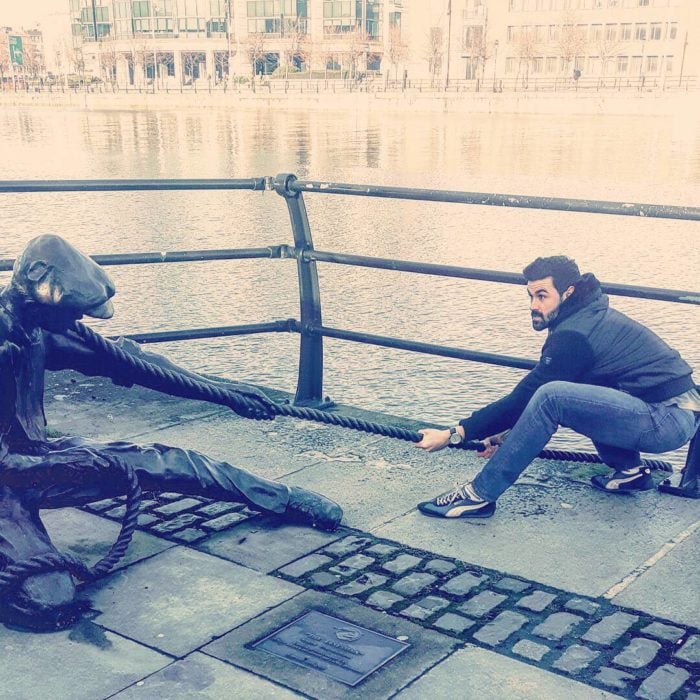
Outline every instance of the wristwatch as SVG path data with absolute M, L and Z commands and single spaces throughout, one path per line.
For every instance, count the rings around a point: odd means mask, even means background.
M 463 439 L 461 435 L 457 430 L 455 426 L 449 428 L 449 444 L 454 445 L 460 445 Z

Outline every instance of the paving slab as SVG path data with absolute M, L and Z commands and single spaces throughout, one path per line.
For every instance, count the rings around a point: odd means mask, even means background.
M 696 529 L 694 533 L 641 574 L 638 578 L 619 594 L 611 599 L 614 603 L 648 611 L 660 617 L 683 624 L 700 627 L 700 585 L 698 581 L 698 563 L 700 559 L 700 529 Z
M 344 524 L 363 530 L 372 530 L 414 509 L 417 502 L 436 490 L 436 484 L 452 484 L 464 470 L 463 459 L 465 454 L 457 454 L 456 450 L 445 450 L 434 455 L 432 460 L 427 459 L 428 455 L 407 442 L 386 438 L 382 438 L 354 450 L 362 458 L 352 463 L 338 460 L 307 467 L 304 471 L 282 480 L 322 493 L 339 502 L 345 511 Z
M 73 554 L 90 566 L 106 555 L 116 540 L 120 530 L 120 524 L 86 512 L 71 508 L 41 511 L 41 517 L 53 542 L 60 551 Z M 113 570 L 118 570 L 138 561 L 145 559 L 174 546 L 173 543 L 137 530 L 134 535 L 124 557 L 116 565 Z
M 492 518 L 480 521 L 429 519 L 414 511 L 373 530 L 376 534 L 445 555 L 593 597 L 600 596 L 654 554 L 697 519 L 697 503 L 691 500 L 668 497 L 653 491 L 633 496 L 611 496 L 597 492 L 585 485 L 553 479 L 547 488 L 526 483 L 517 484 L 503 495 Z M 635 537 L 627 537 L 621 544 L 620 533 L 629 532 L 632 523 Z M 439 488 L 425 492 L 424 496 L 437 495 Z
M 0 697 L 12 700 L 93 700 L 110 696 L 144 677 L 166 666 L 173 660 L 169 657 L 105 630 L 91 622 L 83 620 L 71 630 L 43 634 L 15 631 L 0 625 Z
M 45 396 L 45 410 L 49 428 L 70 435 L 78 435 L 101 440 L 131 440 L 147 431 L 188 422 L 194 419 L 218 413 L 231 414 L 227 409 L 206 402 L 185 400 L 136 386 L 130 388 L 115 386 L 110 380 L 98 377 L 86 377 L 74 371 L 47 373 Z
M 114 696 L 114 700 L 190 700 L 195 697 L 210 700 L 229 700 L 233 697 L 238 698 L 268 698 L 276 700 L 289 700 L 303 696 L 223 662 L 200 653 L 196 652 L 183 659 L 176 661 L 154 674 Z
M 324 532 L 314 528 L 291 525 L 274 518 L 258 517 L 236 526 L 234 530 L 217 534 L 196 545 L 195 548 L 264 573 L 274 570 L 338 539 L 342 536 L 342 530 L 332 533 Z
M 482 700 L 556 700 L 612 700 L 619 697 L 558 675 L 551 674 L 530 665 L 476 647 L 468 646 L 453 654 L 396 696 L 397 700 L 423 700 L 427 698 L 478 698 Z
M 460 643 L 442 634 L 424 629 L 407 620 L 390 617 L 352 602 L 322 593 L 306 592 L 204 647 L 203 652 L 251 671 L 313 698 L 332 700 L 336 698 L 371 698 L 377 700 L 393 696 L 396 690 L 403 687 L 449 654 Z M 351 687 L 322 674 L 250 646 L 311 610 L 330 615 L 393 638 L 408 642 L 410 646 L 355 687 Z
M 85 590 L 93 601 L 93 607 L 101 613 L 95 620 L 100 625 L 135 640 L 178 657 L 183 656 L 218 636 L 296 595 L 302 590 L 298 586 L 262 575 L 249 569 L 185 547 L 175 547 L 97 582 Z
M 216 459 L 224 460 L 269 478 L 276 478 L 296 472 L 309 465 L 336 462 L 343 464 L 360 464 L 363 460 L 364 445 L 376 440 L 376 436 L 341 429 L 329 430 L 317 423 L 279 417 L 272 421 L 254 421 L 242 419 L 229 411 L 150 432 L 145 432 L 137 438 L 140 443 L 156 442 L 201 451 Z M 289 479 L 290 483 L 296 483 L 296 478 L 293 474 Z

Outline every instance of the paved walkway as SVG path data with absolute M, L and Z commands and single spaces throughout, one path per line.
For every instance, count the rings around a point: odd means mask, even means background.
M 610 497 L 590 489 L 586 482 L 597 466 L 537 461 L 501 500 L 494 518 L 476 523 L 427 519 L 416 512 L 415 503 L 476 472 L 480 461 L 470 453 L 446 450 L 430 456 L 401 441 L 290 419 L 258 423 L 239 418 L 227 410 L 65 374 L 47 389 L 47 415 L 52 430 L 100 438 L 158 442 L 198 449 L 275 479 L 320 491 L 341 502 L 346 514 L 340 531 L 330 534 L 277 522 L 240 506 L 172 493 L 147 498 L 132 546 L 112 574 L 84 589 L 94 611 L 71 630 L 46 634 L 23 633 L 0 625 L 0 697 L 55 700 L 229 698 L 529 698 L 663 698 L 700 700 L 700 591 L 696 568 L 700 553 L 700 509 L 697 501 L 651 492 L 633 497 Z M 43 512 L 45 524 L 58 546 L 94 564 L 115 539 L 123 509 L 120 498 L 76 509 Z M 319 634 L 298 631 L 304 621 L 280 634 L 298 635 L 290 642 L 262 639 L 309 613 L 335 616 L 335 642 L 315 641 Z M 386 636 L 396 656 L 354 687 L 333 678 L 340 674 L 353 683 L 365 673 L 358 666 L 379 640 L 364 629 Z M 298 652 L 310 669 L 288 660 Z M 396 424 L 396 419 L 374 415 L 373 421 Z

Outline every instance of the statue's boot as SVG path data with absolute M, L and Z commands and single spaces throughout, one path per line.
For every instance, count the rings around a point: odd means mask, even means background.
M 0 588 L 0 621 L 26 628 L 41 630 L 63 629 L 73 623 L 78 615 L 78 606 L 75 600 L 76 589 L 72 578 L 64 569 L 41 574 L 32 575 L 7 588 Z M 0 485 L 0 571 L 4 570 L 8 565 L 25 561 L 35 556 L 57 553 L 39 517 L 38 509 L 27 503 L 23 493 Z

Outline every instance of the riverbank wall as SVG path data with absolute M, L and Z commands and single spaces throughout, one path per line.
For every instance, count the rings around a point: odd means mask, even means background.
M 635 115 L 669 116 L 686 114 L 700 107 L 700 91 L 666 92 L 600 92 L 596 91 L 493 93 L 451 93 L 408 90 L 401 92 L 272 91 L 264 87 L 255 91 L 233 91 L 143 92 L 89 92 L 85 91 L 25 92 L 0 93 L 0 106 L 57 107 L 84 110 L 145 110 L 214 108 L 244 110 L 276 109 L 291 110 L 364 111 L 368 110 L 475 113 L 484 114 Z

